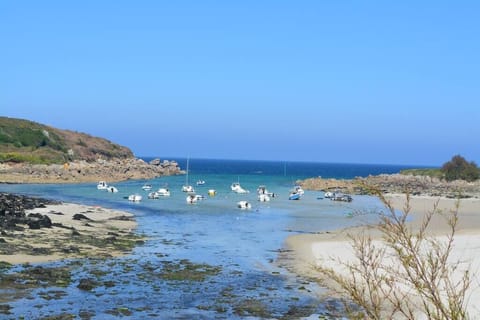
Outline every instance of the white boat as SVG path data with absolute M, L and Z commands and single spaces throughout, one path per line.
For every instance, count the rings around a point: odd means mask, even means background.
M 257 189 L 257 193 L 259 196 L 262 195 L 266 195 L 270 197 L 275 197 L 275 194 L 273 192 L 269 192 L 266 188 L 266 186 L 262 185 L 260 185 Z
M 186 181 L 184 186 L 182 186 L 182 191 L 185 192 L 190 193 L 194 193 L 195 191 L 193 187 L 194 186 L 189 185 L 189 158 L 187 158 L 186 178 Z
M 138 194 L 132 194 L 128 196 L 128 200 L 134 202 L 140 202 L 142 200 L 142 196 Z
M 194 190 L 193 186 L 189 185 L 185 185 L 182 187 L 182 191 L 185 192 L 189 193 L 193 193 L 195 192 L 195 188 Z
M 151 199 L 158 199 L 159 197 L 158 193 L 156 192 L 151 192 L 148 194 L 148 198 Z
M 290 190 L 289 198 L 287 199 L 292 200 L 300 200 L 301 196 L 303 196 L 304 192 L 304 190 L 299 186 L 297 185 L 296 184 L 292 190 Z
M 196 183 L 196 185 L 204 185 L 205 183 L 205 181 L 203 180 L 198 180 Z
M 231 184 L 231 189 L 233 192 L 240 193 L 248 193 L 249 191 L 242 188 L 239 182 L 235 182 Z
M 97 185 L 97 189 L 100 190 L 106 190 L 108 187 L 108 183 L 107 185 L 106 181 L 99 181 Z
M 186 202 L 190 204 L 192 204 L 204 199 L 204 196 L 202 195 L 189 194 L 186 198 Z
M 143 190 L 148 191 L 152 189 L 152 185 L 150 184 L 144 184 L 142 187 Z
M 237 202 L 237 207 L 241 209 L 251 209 L 252 206 L 251 205 L 248 201 L 242 200 L 244 201 L 241 201 Z
M 304 190 L 300 187 L 302 186 L 296 185 L 294 188 L 295 191 L 299 194 L 300 194 L 300 196 L 304 195 Z
M 301 194 L 295 190 L 292 190 L 289 195 L 289 200 L 299 200 L 301 198 Z
M 328 191 L 324 193 L 324 197 L 326 198 L 330 198 L 334 197 L 334 193 L 330 191 Z
M 266 194 L 259 194 L 258 197 L 258 201 L 262 202 L 266 202 L 270 201 L 270 196 Z
M 158 196 L 163 197 L 168 197 L 170 196 L 170 192 L 168 188 L 159 188 L 156 192 Z
M 118 191 L 118 189 L 116 187 L 112 186 L 108 186 L 106 190 L 107 190 L 107 192 L 117 193 Z

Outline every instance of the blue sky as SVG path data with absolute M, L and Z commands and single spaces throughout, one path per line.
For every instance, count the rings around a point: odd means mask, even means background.
M 441 165 L 457 153 L 480 164 L 480 18 L 480 3 L 475 1 L 150 1 L 6 1 L 0 2 L 0 115 L 21 118 L 103 137 L 131 148 L 137 156 L 185 157 L 333 162 Z

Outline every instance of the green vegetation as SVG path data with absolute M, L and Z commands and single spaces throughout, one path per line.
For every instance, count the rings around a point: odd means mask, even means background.
M 470 182 L 479 179 L 480 175 L 480 171 L 477 165 L 473 161 L 469 162 L 459 155 L 455 155 L 451 160 L 445 163 L 442 167 L 442 171 L 446 180 L 450 181 L 462 179 Z
M 65 142 L 52 128 L 33 122 L 25 120 L 15 119 L 0 117 L 0 162 L 12 162 L 21 163 L 25 162 L 35 164 L 64 163 L 67 159 L 66 155 L 68 148 Z
M 113 143 L 105 139 L 94 137 L 87 134 L 58 129 L 30 121 L 26 120 L 0 117 L 0 163 L 10 162 L 17 163 L 46 164 L 62 164 L 69 161 L 78 160 L 94 161 L 100 158 L 106 159 L 119 158 L 130 158 L 134 156 L 129 149 Z
M 411 169 L 402 170 L 400 173 L 406 175 L 423 176 L 427 176 L 442 179 L 449 181 L 458 180 L 463 180 L 471 182 L 480 179 L 480 170 L 474 161 L 468 162 L 466 159 L 459 155 L 454 155 L 451 160 L 443 164 L 442 168 L 433 168 Z
M 438 168 L 423 168 L 421 169 L 406 169 L 401 171 L 400 173 L 405 175 L 424 176 L 443 178 L 443 172 Z

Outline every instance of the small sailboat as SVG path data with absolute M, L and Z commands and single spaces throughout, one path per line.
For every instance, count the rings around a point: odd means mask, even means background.
M 189 158 L 187 158 L 186 178 L 186 181 L 184 186 L 182 186 L 182 191 L 184 192 L 191 193 L 195 192 L 193 186 L 189 185 Z
M 248 193 L 248 190 L 243 189 L 240 184 L 241 183 L 235 182 L 233 184 L 232 182 L 231 189 L 232 191 L 238 193 Z
M 296 185 L 290 192 L 289 196 L 289 200 L 300 200 L 301 197 L 304 193 L 304 191 L 300 186 Z

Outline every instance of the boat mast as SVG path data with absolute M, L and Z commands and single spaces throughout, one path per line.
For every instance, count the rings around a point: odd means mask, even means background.
M 189 157 L 187 157 L 187 162 L 186 177 L 186 186 L 190 185 L 188 184 L 189 178 Z

